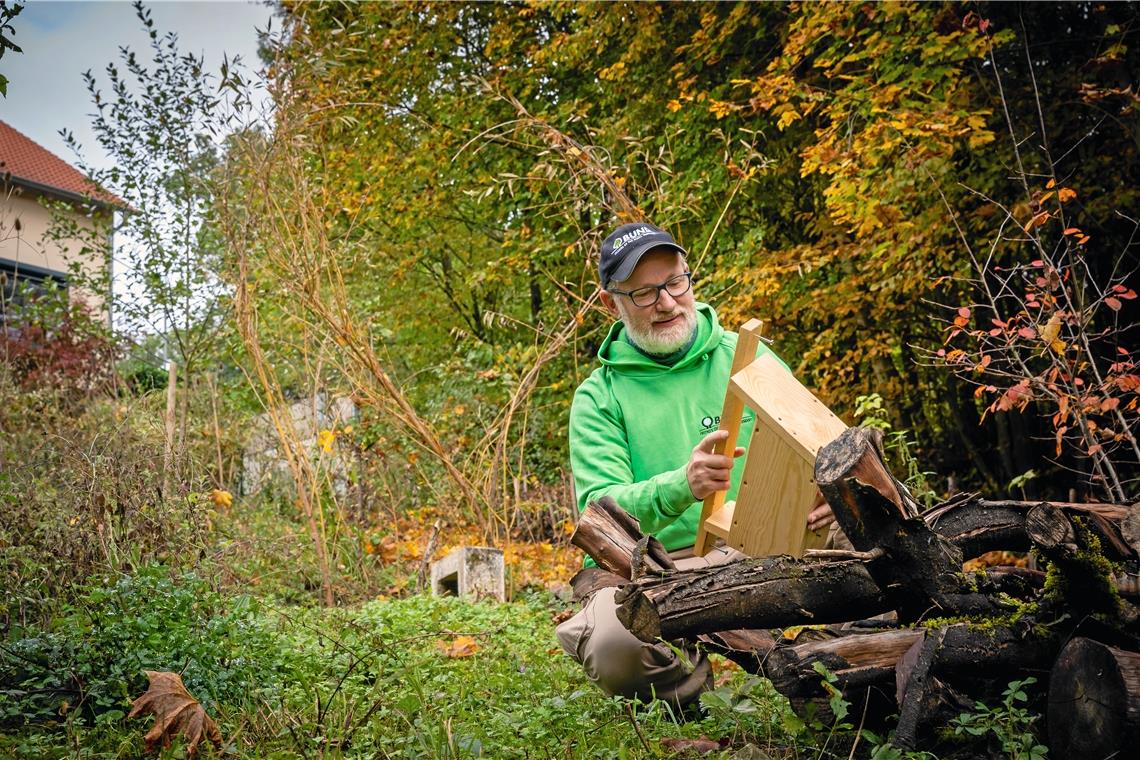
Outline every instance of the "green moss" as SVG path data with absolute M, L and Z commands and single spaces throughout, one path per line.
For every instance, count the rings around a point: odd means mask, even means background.
M 1055 562 L 1045 560 L 1046 574 L 1044 593 L 1046 599 L 1064 606 L 1115 617 L 1121 609 L 1121 599 L 1113 581 L 1113 575 L 1120 569 L 1103 554 L 1100 538 L 1079 518 L 1072 518 L 1078 548 L 1071 562 L 1067 563 L 1063 572 Z

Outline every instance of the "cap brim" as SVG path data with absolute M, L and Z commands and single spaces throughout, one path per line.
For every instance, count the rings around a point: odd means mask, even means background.
M 683 256 L 687 256 L 687 252 L 680 246 L 674 243 L 650 240 L 639 246 L 635 245 L 633 250 L 625 254 L 621 263 L 615 271 L 610 275 L 610 282 L 622 282 L 630 277 L 642 257 L 648 253 L 659 249 L 672 250 Z M 608 287 L 609 283 L 602 283 Z

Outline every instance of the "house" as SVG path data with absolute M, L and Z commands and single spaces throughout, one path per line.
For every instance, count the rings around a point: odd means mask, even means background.
M 128 207 L 121 199 L 95 186 L 82 173 L 5 122 L 0 119 L 0 318 L 36 292 L 41 292 L 52 282 L 65 289 L 72 302 L 82 301 L 110 324 L 110 307 L 92 292 L 73 287 L 72 266 L 78 266 L 85 275 L 95 278 L 109 276 L 113 246 L 114 212 Z M 69 223 L 67 236 L 60 239 L 46 237 L 53 221 L 53 210 L 44 204 L 53 204 Z

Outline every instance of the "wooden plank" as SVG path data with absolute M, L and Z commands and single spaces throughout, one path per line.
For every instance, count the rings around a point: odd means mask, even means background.
M 805 458 L 799 448 L 788 445 L 784 436 L 769 426 L 761 424 L 758 418 L 751 440 L 743 479 L 736 503 L 728 544 L 750 556 L 761 557 L 779 554 L 789 554 L 800 557 L 806 549 L 823 547 L 828 530 L 807 531 L 807 517 L 815 501 L 816 487 L 813 477 L 814 457 Z
M 744 324 L 739 331 L 737 344 L 734 354 L 731 370 L 731 374 L 735 375 L 749 365 L 755 358 L 761 339 L 762 322 L 757 319 L 751 319 Z M 739 397 L 726 389 L 721 418 L 720 429 L 729 431 L 727 439 L 715 448 L 715 453 L 722 454 L 727 451 L 730 455 L 735 450 L 744 408 L 744 404 Z M 693 552 L 697 556 L 704 556 L 711 548 L 715 538 L 705 527 L 708 517 L 724 505 L 726 492 L 720 491 L 707 496 L 704 501 Z
M 705 520 L 703 524 L 707 532 L 727 542 L 729 538 L 733 522 L 734 512 L 736 501 L 728 501 L 716 510 Z
M 739 371 L 734 372 L 730 381 L 730 388 L 743 399 L 757 412 L 756 427 L 764 426 L 775 431 L 790 446 L 797 450 L 803 458 L 814 460 L 819 449 L 836 439 L 848 427 L 772 356 L 766 355 L 758 358 Z

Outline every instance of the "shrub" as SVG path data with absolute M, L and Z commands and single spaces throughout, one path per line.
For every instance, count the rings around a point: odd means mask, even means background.
M 148 565 L 134 574 L 94 578 L 48 629 L 8 641 L 0 649 L 0 688 L 10 698 L 0 701 L 0 725 L 16 725 L 26 722 L 53 721 L 74 712 L 81 722 L 107 724 L 123 719 L 131 701 L 147 688 L 144 670 L 179 671 L 189 691 L 210 711 L 218 702 L 238 702 L 260 682 L 271 681 L 277 663 L 273 636 L 252 622 L 258 607 L 246 597 L 223 599 L 195 574 L 178 574 L 161 565 Z

